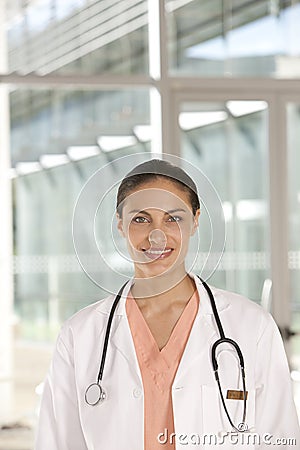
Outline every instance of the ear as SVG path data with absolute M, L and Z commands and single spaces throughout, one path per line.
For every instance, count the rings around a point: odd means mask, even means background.
M 195 214 L 193 219 L 193 223 L 191 231 L 191 236 L 193 236 L 195 234 L 197 227 L 198 229 L 199 223 L 200 209 L 198 209 Z
M 125 237 L 125 234 L 123 228 L 123 221 L 119 214 L 120 213 L 116 213 L 117 221 L 117 228 L 121 236 Z

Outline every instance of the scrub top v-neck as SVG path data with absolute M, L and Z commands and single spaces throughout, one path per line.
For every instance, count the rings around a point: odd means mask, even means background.
M 196 290 L 185 307 L 181 315 L 173 329 L 169 339 L 165 346 L 160 350 L 135 300 L 132 296 L 130 292 L 126 300 L 126 312 L 142 377 L 144 393 L 144 450 L 175 450 L 175 438 L 170 441 L 170 437 L 174 431 L 174 425 L 172 401 L 172 384 L 191 330 L 195 318 L 197 314 L 199 302 L 198 292 Z M 167 429 L 168 442 L 163 444 L 157 438 L 159 434 L 164 433 Z

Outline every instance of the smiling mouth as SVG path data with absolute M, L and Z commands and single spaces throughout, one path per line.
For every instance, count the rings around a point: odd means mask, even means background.
M 143 251 L 149 259 L 155 260 L 158 259 L 163 259 L 167 257 L 171 254 L 174 249 L 172 248 L 169 248 L 165 249 L 153 249 L 143 250 Z

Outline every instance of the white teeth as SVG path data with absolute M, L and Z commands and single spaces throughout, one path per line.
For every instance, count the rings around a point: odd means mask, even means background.
M 171 252 L 171 249 L 167 249 L 169 250 L 162 250 L 164 251 L 158 250 L 148 250 L 145 252 L 152 254 L 159 255 Z

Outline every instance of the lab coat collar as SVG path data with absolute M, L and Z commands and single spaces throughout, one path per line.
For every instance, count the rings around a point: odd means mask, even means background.
M 198 315 L 214 315 L 211 307 L 210 300 L 209 296 L 202 282 L 196 274 L 190 273 L 189 275 L 194 279 L 198 292 L 200 301 Z M 223 291 L 209 285 L 209 286 L 214 297 L 218 312 L 220 312 L 228 308 L 230 305 L 228 298 L 224 295 Z
M 211 308 L 210 301 L 208 294 L 201 281 L 195 273 L 189 273 L 190 277 L 194 280 L 198 291 L 200 302 L 197 316 L 198 315 L 212 315 L 213 313 Z M 228 308 L 230 304 L 223 291 L 216 288 L 212 286 L 209 286 L 212 292 L 216 302 L 217 310 L 220 312 Z M 126 310 L 125 306 L 127 297 L 135 278 L 131 278 L 128 282 L 124 289 L 118 305 L 115 312 L 115 316 L 126 316 Z M 99 306 L 97 307 L 97 311 L 105 314 L 109 314 L 111 307 L 116 296 L 112 295 L 99 302 Z
M 194 363 L 202 357 L 203 359 L 208 354 L 212 345 L 218 338 L 218 330 L 214 318 L 209 296 L 202 282 L 197 275 L 189 273 L 194 280 L 199 294 L 199 309 L 191 330 L 190 335 L 185 348 L 176 373 L 174 381 L 174 389 L 181 389 L 185 386 L 182 385 L 186 373 L 190 370 Z M 222 313 L 229 308 L 230 302 L 223 292 L 211 286 L 209 286 L 214 297 L 217 309 L 221 316 L 222 321 Z M 206 377 L 209 372 L 208 370 L 203 370 L 199 375 L 199 382 L 203 384 L 207 381 Z
M 175 379 L 176 383 L 180 383 L 182 377 L 202 352 L 207 351 L 207 346 L 217 335 L 217 330 L 214 321 L 209 297 L 199 278 L 193 273 L 188 274 L 194 279 L 199 295 L 200 300 L 197 315 L 193 324 L 190 337 L 181 359 Z M 123 355 L 128 361 L 130 369 L 139 382 L 141 388 L 142 386 L 142 379 L 140 370 L 135 351 L 125 307 L 127 297 L 133 282 L 132 278 L 125 287 L 115 312 L 114 329 L 111 334 L 111 342 Z M 212 288 L 211 289 L 215 299 L 218 311 L 221 312 L 228 308 L 229 303 L 225 296 L 218 289 Z M 114 300 L 115 296 L 111 296 L 101 302 L 97 308 L 98 312 L 103 313 L 108 315 Z M 199 335 L 199 326 L 201 326 L 201 332 Z

